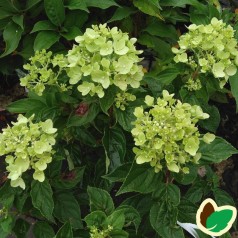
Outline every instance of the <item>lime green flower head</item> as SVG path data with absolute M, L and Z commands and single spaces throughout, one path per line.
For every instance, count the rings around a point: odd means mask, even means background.
M 69 51 L 67 56 L 68 64 L 68 68 L 67 73 L 70 79 L 70 84 L 78 84 L 77 90 L 84 95 L 90 94 L 92 96 L 96 95 L 101 98 L 104 96 L 104 92 L 109 86 L 114 84 L 123 91 L 126 91 L 128 87 L 138 88 L 143 76 L 142 66 L 136 64 L 142 60 L 137 56 L 142 52 L 137 50 L 134 45 L 136 41 L 135 37 L 130 39 L 127 33 L 122 33 L 117 27 L 111 28 L 113 29 L 108 28 L 106 24 L 100 26 L 95 25 L 87 29 L 84 35 L 76 37 L 75 40 L 78 44 L 73 46 L 73 49 Z
M 28 74 L 24 77 L 20 79 L 20 85 L 23 86 L 41 96 L 47 85 L 54 85 L 60 88 L 62 92 L 67 90 L 67 89 L 66 85 L 64 83 L 60 83 L 58 79 L 61 72 L 65 69 L 67 65 L 67 61 L 65 57 L 61 54 L 60 54 L 53 56 L 51 51 L 47 52 L 46 53 L 46 49 L 41 51 L 36 51 L 35 55 L 30 58 L 30 63 L 24 65 L 23 68 L 28 71 Z
M 191 163 L 197 163 L 201 156 L 201 155 L 198 151 L 201 138 L 206 143 L 211 143 L 216 137 L 212 134 L 208 133 L 202 137 L 199 132 L 196 123 L 201 119 L 205 119 L 209 117 L 209 115 L 203 112 L 199 106 L 195 105 L 193 106 L 187 103 L 181 103 L 180 101 L 173 98 L 173 94 L 170 94 L 164 89 L 162 98 L 157 98 L 157 104 L 152 96 L 146 96 L 145 101 L 146 104 L 149 109 L 145 110 L 141 107 L 136 107 L 134 113 L 136 120 L 134 123 L 134 127 L 131 132 L 134 138 L 135 144 L 133 151 L 135 154 L 136 162 L 140 164 L 148 162 L 154 167 L 157 173 L 165 167 L 169 170 L 177 173 L 181 171 L 185 173 L 190 172 L 186 164 Z
M 232 76 L 237 72 L 238 58 L 237 41 L 234 36 L 234 29 L 230 25 L 226 25 L 222 20 L 218 20 L 217 18 L 213 18 L 210 24 L 206 25 L 197 25 L 193 24 L 188 27 L 188 32 L 180 37 L 179 43 L 179 49 L 173 47 L 172 50 L 176 55 L 174 58 L 175 62 L 180 62 L 188 64 L 194 71 L 196 70 L 200 73 L 211 73 L 214 77 L 219 79 L 221 89 L 225 84 L 230 76 Z M 194 90 L 197 90 L 197 86 L 195 86 Z M 190 56 L 188 58 L 188 52 Z M 189 84 L 191 87 L 191 82 Z
M 53 148 L 52 148 L 55 143 L 56 133 L 57 129 L 53 127 L 52 121 L 48 118 L 45 122 L 33 123 L 32 121 L 34 116 L 27 118 L 22 115 L 19 115 L 16 123 L 12 123 L 14 126 L 5 128 L 0 135 L 0 155 L 6 155 L 5 162 L 8 164 L 6 168 L 9 173 L 8 177 L 11 181 L 11 187 L 20 187 L 25 190 L 25 185 L 24 181 L 21 176 L 25 172 L 31 168 L 34 169 L 33 178 L 38 181 L 43 182 L 45 178 L 44 171 L 47 167 L 47 164 L 52 161 L 52 156 L 54 153 Z

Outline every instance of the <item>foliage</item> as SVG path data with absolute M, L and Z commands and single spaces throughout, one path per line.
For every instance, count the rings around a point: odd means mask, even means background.
M 230 143 L 216 135 L 220 120 L 218 102 L 227 103 L 226 96 L 231 91 L 237 100 L 236 79 L 237 33 L 232 30 L 237 28 L 235 14 L 229 14 L 213 1 L 137 0 L 130 1 L 118 0 L 37 0 L 15 1 L 0 0 L 0 29 L 2 33 L 3 46 L 0 71 L 4 74 L 14 74 L 16 68 L 21 77 L 20 82 L 28 90 L 27 97 L 11 103 L 7 109 L 12 113 L 20 113 L 17 119 L 0 134 L 0 154 L 6 167 L 6 181 L 0 188 L 1 217 L 0 222 L 0 236 L 4 238 L 11 234 L 24 238 L 34 222 L 33 232 L 36 237 L 59 238 L 120 237 L 147 238 L 182 238 L 187 236 L 177 222 L 194 223 L 198 206 L 206 197 L 213 197 L 219 205 L 235 205 L 233 199 L 219 188 L 218 178 L 213 169 L 213 164 L 225 160 L 238 152 Z M 212 54 L 211 60 L 204 65 L 200 64 L 207 54 Z M 197 171 L 202 165 L 207 173 L 202 177 Z M 191 36 L 198 38 L 199 49 L 196 42 L 187 41 Z M 208 40 L 206 29 L 212 32 Z M 199 45 L 208 43 L 208 49 Z M 221 50 L 226 56 L 223 60 Z

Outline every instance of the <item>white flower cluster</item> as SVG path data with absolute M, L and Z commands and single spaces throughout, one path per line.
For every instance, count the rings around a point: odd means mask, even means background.
M 196 125 L 199 120 L 209 118 L 208 114 L 204 113 L 200 107 L 196 105 L 191 105 L 187 103 L 181 103 L 180 101 L 173 98 L 174 94 L 170 94 L 165 89 L 163 92 L 163 98 L 158 98 L 156 103 L 154 103 L 154 98 L 146 95 L 145 102 L 150 109 L 148 111 L 143 109 L 142 107 L 136 107 L 134 113 L 136 120 L 134 123 L 134 127 L 131 132 L 134 138 L 135 144 L 137 147 L 132 148 L 136 156 L 136 162 L 139 164 L 149 162 L 151 166 L 155 168 L 155 172 L 161 171 L 163 167 L 167 167 L 170 171 L 178 173 L 179 172 L 188 173 L 189 169 L 185 166 L 190 162 L 196 164 L 202 155 L 198 151 L 201 138 L 206 143 L 210 143 L 215 139 L 215 135 L 208 133 L 202 137 L 201 136 Z
M 172 48 L 172 50 L 176 55 L 174 58 L 175 62 L 181 62 L 190 65 L 193 70 L 198 70 L 198 73 L 212 73 L 214 77 L 219 79 L 221 89 L 225 84 L 230 76 L 232 76 L 237 72 L 238 58 L 237 41 L 234 37 L 234 29 L 230 25 L 226 25 L 222 20 L 218 20 L 217 18 L 213 18 L 210 24 L 206 25 L 197 25 L 193 24 L 188 27 L 189 32 L 179 37 L 180 38 L 178 43 L 180 48 Z
M 100 26 L 95 25 L 87 29 L 84 35 L 76 37 L 75 41 L 80 44 L 74 46 L 72 50 L 69 51 L 67 56 L 69 64 L 67 73 L 70 79 L 70 84 L 79 84 L 77 88 L 79 92 L 81 92 L 83 96 L 89 94 L 92 96 L 96 94 L 101 98 L 104 96 L 104 90 L 113 84 L 120 88 L 120 89 L 125 92 L 129 84 L 132 88 L 139 88 L 143 75 L 142 66 L 136 64 L 142 60 L 137 56 L 142 52 L 137 50 L 134 45 L 137 39 L 133 38 L 129 39 L 128 34 L 122 32 L 116 27 L 109 29 L 106 24 Z
M 48 119 L 44 122 L 34 123 L 32 122 L 33 116 L 28 119 L 22 115 L 19 115 L 16 123 L 12 123 L 14 126 L 5 128 L 0 135 L 0 156 L 7 155 L 5 160 L 8 165 L 6 168 L 9 173 L 8 177 L 11 181 L 11 187 L 20 187 L 25 190 L 25 183 L 21 176 L 26 171 L 31 168 L 34 168 L 33 178 L 38 181 L 43 182 L 45 178 L 44 171 L 47 167 L 47 164 L 52 161 L 52 155 L 54 152 L 52 147 L 55 143 L 56 134 L 57 129 L 53 127 L 52 120 Z

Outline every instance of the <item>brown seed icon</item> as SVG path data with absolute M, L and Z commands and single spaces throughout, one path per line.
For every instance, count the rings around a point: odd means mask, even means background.
M 215 210 L 212 204 L 210 202 L 208 203 L 204 206 L 203 210 L 200 215 L 200 221 L 203 226 L 206 227 L 206 221 L 207 219 Z

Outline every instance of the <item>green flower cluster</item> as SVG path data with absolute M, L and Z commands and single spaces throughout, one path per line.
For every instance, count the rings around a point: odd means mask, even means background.
M 107 229 L 105 229 L 101 230 L 94 226 L 90 227 L 90 238 L 107 238 L 111 237 L 109 235 L 110 233 L 113 229 L 113 227 L 109 225 L 108 225 Z
M 7 155 L 5 160 L 8 165 L 6 168 L 9 173 L 8 177 L 11 181 L 11 187 L 17 187 L 19 186 L 23 189 L 25 189 L 25 185 L 24 181 L 21 176 L 26 171 L 31 168 L 34 168 L 33 178 L 38 181 L 43 182 L 45 178 L 44 171 L 47 167 L 47 164 L 51 162 L 53 152 L 52 147 L 55 143 L 56 134 L 57 129 L 53 128 L 53 123 L 49 118 L 44 122 L 34 123 L 32 122 L 33 116 L 28 119 L 22 115 L 19 115 L 16 123 L 12 123 L 14 126 L 5 128 L 0 135 L 0 156 Z
M 210 24 L 206 25 L 197 25 L 193 24 L 188 27 L 189 32 L 181 36 L 180 35 L 179 45 L 179 49 L 173 47 L 172 50 L 176 55 L 174 58 L 175 62 L 181 62 L 190 65 L 193 70 L 198 70 L 199 73 L 212 73 L 214 77 L 219 79 L 221 89 L 225 84 L 230 76 L 234 75 L 237 72 L 238 58 L 237 41 L 234 37 L 234 32 L 233 28 L 229 24 L 228 26 L 220 20 L 213 18 Z
M 129 39 L 128 34 L 122 32 L 116 27 L 109 29 L 106 24 L 102 25 L 97 26 L 95 25 L 87 29 L 84 35 L 76 37 L 75 41 L 80 44 L 74 45 L 73 49 L 68 52 L 67 58 L 69 63 L 67 73 L 70 79 L 70 84 L 76 84 L 80 83 L 77 88 L 79 92 L 81 92 L 83 96 L 89 94 L 92 96 L 96 94 L 101 98 L 104 96 L 104 90 L 113 84 L 120 88 L 121 90 L 126 91 L 128 85 L 134 88 L 138 88 L 143 76 L 142 66 L 136 64 L 142 60 L 137 56 L 142 52 L 136 50 L 135 45 L 136 39 L 134 38 Z
M 24 86 L 28 89 L 33 91 L 39 95 L 40 97 L 45 89 L 46 85 L 57 85 L 62 91 L 66 91 L 67 89 L 66 85 L 63 83 L 59 83 L 59 82 L 58 78 L 62 71 L 63 70 L 67 67 L 67 61 L 64 55 L 60 54 L 53 56 L 51 51 L 47 52 L 46 53 L 46 51 L 47 50 L 37 51 L 36 52 L 34 56 L 30 58 L 30 63 L 24 65 L 23 67 L 24 69 L 29 71 L 29 73 L 24 77 L 20 79 L 20 86 Z
M 169 94 L 165 89 L 163 92 L 163 98 L 158 98 L 156 104 L 154 104 L 154 98 L 146 95 L 145 102 L 150 109 L 146 111 L 141 107 L 136 107 L 134 113 L 136 120 L 134 123 L 134 127 L 131 132 L 134 138 L 135 144 L 137 147 L 132 148 L 136 156 L 136 163 L 141 164 L 150 161 L 150 165 L 155 168 L 155 172 L 159 172 L 163 167 L 167 167 L 170 171 L 178 173 L 180 171 L 185 173 L 189 173 L 189 169 L 185 165 L 190 162 L 197 163 L 201 156 L 198 152 L 201 136 L 195 124 L 201 119 L 205 119 L 209 117 L 209 115 L 203 112 L 201 108 L 196 105 L 192 106 L 187 103 L 181 103 L 179 100 L 173 99 L 173 94 Z M 214 140 L 215 136 L 213 134 L 207 133 L 202 138 L 207 144 Z
M 128 102 L 131 102 L 136 100 L 136 96 L 126 92 L 120 92 L 122 93 L 117 93 L 116 95 L 115 102 L 115 106 L 121 110 L 123 111 L 125 110 L 127 105 L 128 105 Z
M 189 78 L 186 83 L 185 87 L 190 91 L 194 91 L 198 90 L 202 88 L 202 85 L 200 79 L 196 78 L 192 79 L 194 78 Z

